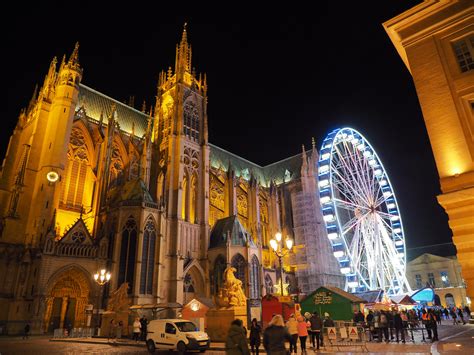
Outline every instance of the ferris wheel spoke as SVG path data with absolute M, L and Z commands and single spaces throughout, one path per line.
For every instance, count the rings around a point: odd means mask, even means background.
M 366 212 L 366 213 L 359 217 L 357 216 L 352 217 L 348 222 L 346 222 L 342 228 L 341 232 L 341 236 L 343 236 L 347 233 L 353 228 L 361 222 L 365 216 L 366 216 L 371 212 Z
M 335 174 L 347 189 L 346 191 L 347 191 L 354 197 L 353 200 L 356 200 L 356 197 L 367 204 L 368 204 L 368 202 L 366 198 L 358 192 L 357 187 L 358 186 L 355 187 L 346 179 L 341 175 L 339 171 L 334 171 Z
M 359 190 L 364 191 L 363 187 L 360 185 L 360 181 L 359 180 L 354 174 L 355 169 L 353 168 L 348 164 L 346 159 L 343 158 L 347 157 L 342 153 L 337 145 L 336 144 L 335 149 L 335 150 L 339 158 L 339 160 L 345 168 L 345 172 L 350 174 L 351 180 L 349 181 L 353 181 L 358 186 L 352 186 L 349 182 L 348 185 L 351 186 L 354 191 L 358 191 Z M 366 198 L 362 197 L 362 199 L 367 201 L 368 202 Z M 337 172 L 339 173 L 338 169 Z M 350 162 L 350 157 L 349 160 Z
M 339 182 L 335 182 L 333 186 L 337 189 L 337 192 L 342 196 L 340 197 L 344 197 L 349 201 L 358 202 L 356 203 L 360 204 L 364 201 L 360 201 L 361 199 L 359 196 L 355 195 L 351 189 L 346 187 L 348 186 L 344 183 L 340 184 Z
M 334 201 L 335 202 L 337 206 L 339 206 L 348 210 L 354 211 L 356 209 L 367 210 L 369 209 L 365 206 L 360 205 L 362 204 L 358 204 L 351 202 L 335 198 Z

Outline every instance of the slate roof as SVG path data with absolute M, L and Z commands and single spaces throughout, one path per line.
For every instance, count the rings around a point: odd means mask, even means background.
M 282 183 L 291 181 L 300 178 L 302 160 L 301 153 L 263 167 L 215 145 L 209 143 L 210 149 L 210 158 L 212 167 L 221 169 L 225 171 L 231 166 L 238 177 L 242 177 L 249 181 L 251 175 L 258 179 L 261 185 L 269 187 L 273 180 L 277 185 Z M 116 116 L 121 130 L 131 134 L 133 123 L 136 137 L 143 137 L 146 132 L 147 127 L 150 116 L 91 88 L 83 84 L 80 84 L 78 102 L 76 106 L 76 111 L 83 106 L 87 116 L 93 120 L 100 121 L 101 114 L 103 114 L 103 124 L 106 125 L 108 121 L 108 117 L 112 111 L 112 105 L 116 106 Z M 311 151 L 306 152 L 310 155 Z
M 231 167 L 235 170 L 236 176 L 246 178 L 246 173 L 257 178 L 262 185 L 268 187 L 270 186 L 271 181 L 274 181 L 277 185 L 286 182 L 296 179 L 301 177 L 302 154 L 298 154 L 274 163 L 267 165 L 263 167 L 257 164 L 247 160 L 210 143 L 210 156 L 211 166 L 226 171 Z M 290 174 L 288 179 L 286 176 L 287 169 Z M 311 151 L 307 151 L 308 155 L 311 154 Z
M 111 204 L 119 203 L 121 201 L 131 201 L 150 202 L 154 202 L 144 183 L 141 179 L 136 179 L 125 182 L 127 183 L 118 187 L 114 187 L 109 191 L 110 201 Z
M 135 123 L 135 135 L 141 138 L 145 134 L 150 116 L 114 99 L 95 90 L 85 85 L 80 84 L 78 102 L 76 107 L 76 111 L 83 106 L 88 117 L 98 121 L 100 120 L 101 113 L 103 113 L 103 121 L 104 125 L 107 125 L 108 117 L 111 113 L 112 105 L 115 104 L 118 124 L 119 123 L 121 130 L 131 133 L 132 131 L 132 124 Z
M 240 222 L 236 215 L 224 218 L 217 221 L 211 232 L 209 249 L 214 248 L 226 246 L 229 235 L 231 239 L 230 241 L 231 245 L 236 246 L 246 246 L 248 241 L 251 246 L 255 246 L 255 245 L 249 233 L 248 233 Z

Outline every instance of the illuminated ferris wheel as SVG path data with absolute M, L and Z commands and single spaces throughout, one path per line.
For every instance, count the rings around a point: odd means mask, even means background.
M 405 275 L 406 264 L 405 241 L 402 221 L 395 195 L 388 176 L 376 152 L 365 138 L 356 130 L 349 128 L 335 129 L 323 141 L 318 164 L 318 180 L 323 216 L 334 255 L 339 261 L 341 273 L 346 276 L 346 290 L 352 292 L 382 289 L 389 294 L 398 294 L 411 291 Z

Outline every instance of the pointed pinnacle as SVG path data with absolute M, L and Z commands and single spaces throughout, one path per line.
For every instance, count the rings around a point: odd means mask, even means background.
M 187 22 L 184 23 L 183 31 L 182 35 L 181 44 L 187 43 L 187 31 L 186 26 L 187 28 Z
M 75 47 L 71 56 L 69 59 L 68 63 L 74 64 L 78 64 L 78 58 L 79 42 L 76 42 Z
M 312 137 L 312 148 L 314 151 L 316 143 L 315 144 L 315 139 L 316 138 Z

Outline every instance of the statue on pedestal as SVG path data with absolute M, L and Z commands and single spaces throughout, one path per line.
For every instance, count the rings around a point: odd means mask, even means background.
M 223 308 L 245 306 L 247 300 L 242 288 L 242 281 L 236 278 L 234 274 L 237 270 L 233 267 L 230 266 L 225 269 L 224 274 L 224 280 L 223 287 L 219 289 L 218 294 L 216 298 L 216 303 L 219 308 Z
M 228 325 L 230 325 L 233 320 L 238 319 L 242 320 L 243 324 L 247 327 L 247 299 L 243 290 L 242 281 L 236 278 L 234 274 L 237 270 L 233 267 L 229 266 L 224 270 L 224 280 L 223 284 L 214 300 L 215 300 L 216 308 L 211 309 L 206 313 L 207 321 L 207 331 L 212 341 L 225 341 L 227 337 Z

